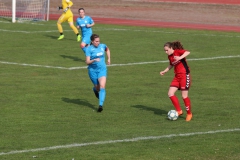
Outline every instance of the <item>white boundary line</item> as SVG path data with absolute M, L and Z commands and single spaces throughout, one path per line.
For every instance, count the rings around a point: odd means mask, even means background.
M 160 33 L 171 34 L 186 35 L 190 35 L 184 32 L 170 32 L 159 30 L 146 30 L 136 29 L 138 30 L 134 29 L 123 29 L 113 28 L 109 28 L 105 29 L 107 28 L 96 27 L 95 30 L 96 31 L 125 31 L 138 32 L 155 33 Z M 45 31 L 47 30 L 41 31 L 28 31 L 14 30 L 0 29 L 0 33 L 1 31 L 4 32 L 21 33 L 27 34 L 42 33 L 59 32 L 56 30 L 51 30 Z M 206 34 L 195 34 L 191 33 L 191 36 L 203 36 L 220 37 L 227 37 L 234 38 L 232 37 L 240 38 L 240 36 L 223 35 Z M 72 32 L 72 30 L 64 30 L 64 32 Z
M 14 65 L 25 66 L 36 67 L 45 68 L 60 69 L 64 69 L 62 70 L 66 69 L 67 71 L 67 69 L 72 70 L 69 68 L 64 67 L 52 66 L 48 66 L 42 65 L 32 64 L 20 63 L 10 62 L 0 61 L 0 63 L 5 64 Z M 73 66 L 72 68 L 74 68 Z M 84 68 L 86 68 L 85 66 Z
M 0 29 L 0 31 L 5 32 L 17 33 L 15 32 L 22 33 L 30 34 L 37 33 L 43 33 L 56 32 L 56 30 L 42 31 L 27 31 L 13 30 Z M 66 30 L 69 31 L 71 30 Z
M 55 69 L 70 70 L 75 70 L 86 69 L 87 67 L 88 66 L 76 67 L 69 67 L 71 68 L 56 66 L 49 66 L 33 64 L 20 63 L 10 62 L 0 61 L 1 64 L 3 64 L 15 65 L 24 66 L 34 67 L 47 68 Z M 166 63 L 170 61 L 165 60 L 167 61 L 160 61 L 144 62 L 129 63 L 123 64 L 114 64 L 108 65 L 108 67 L 121 66 L 129 66 L 138 65 L 149 64 L 162 63 Z M 233 56 L 223 56 L 215 57 L 201 58 L 189 59 L 186 61 L 193 61 L 210 60 L 222 59 L 231 58 L 240 58 L 240 55 L 237 55 Z
M 26 22 L 28 21 L 24 22 L 24 24 L 28 24 L 37 25 L 44 25 L 44 24 L 36 22 L 35 23 L 33 22 Z M 0 21 L 0 23 L 7 23 L 11 24 L 13 22 L 7 21 Z M 19 23 L 21 23 L 20 21 Z
M 133 138 L 131 139 L 113 140 L 105 141 L 101 141 L 86 143 L 78 143 L 66 145 L 53 146 L 49 147 L 40 148 L 25 150 L 19 150 L 7 152 L 4 152 L 0 153 L 0 156 L 6 155 L 17 154 L 32 152 L 45 151 L 60 149 L 65 149 L 77 147 L 82 147 L 86 146 L 99 145 L 109 144 L 127 142 L 133 142 L 145 140 L 150 140 L 167 138 L 178 137 L 186 137 L 190 136 L 199 135 L 213 134 L 220 133 L 235 132 L 240 131 L 240 128 L 234 128 L 236 129 L 219 130 L 203 132 L 182 133 L 178 134 L 174 134 L 158 136 L 140 137 Z

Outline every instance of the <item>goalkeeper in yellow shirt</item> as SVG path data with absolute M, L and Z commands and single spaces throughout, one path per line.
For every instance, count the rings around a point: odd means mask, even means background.
M 69 24 L 72 29 L 77 36 L 77 41 L 80 41 L 81 39 L 81 35 L 79 33 L 78 29 L 74 26 L 73 21 L 73 14 L 70 8 L 73 4 L 71 1 L 72 0 L 62 0 L 62 6 L 59 7 L 59 11 L 61 8 L 63 11 L 62 15 L 59 18 L 57 24 L 58 29 L 60 33 L 60 35 L 58 39 L 59 40 L 60 40 L 64 38 L 63 29 L 61 23 L 68 21 Z

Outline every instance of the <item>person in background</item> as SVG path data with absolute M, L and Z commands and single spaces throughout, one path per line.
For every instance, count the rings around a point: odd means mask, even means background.
M 95 24 L 93 20 L 90 16 L 86 16 L 85 13 L 85 12 L 84 8 L 79 8 L 78 12 L 80 16 L 81 17 L 78 17 L 76 21 L 76 25 L 79 30 L 80 27 L 81 31 L 82 39 L 80 46 L 82 49 L 84 53 L 85 51 L 85 47 L 89 45 L 91 41 L 90 38 L 92 34 L 92 28 Z
M 59 11 L 61 8 L 63 11 L 62 15 L 59 18 L 57 24 L 58 30 L 60 34 L 59 38 L 58 39 L 58 40 L 62 40 L 64 38 L 63 29 L 61 24 L 64 22 L 68 21 L 69 24 L 72 29 L 73 30 L 77 37 L 77 41 L 80 41 L 81 40 L 81 36 L 78 31 L 78 29 L 74 26 L 73 19 L 73 14 L 70 8 L 73 4 L 71 0 L 62 0 L 62 6 L 58 7 Z

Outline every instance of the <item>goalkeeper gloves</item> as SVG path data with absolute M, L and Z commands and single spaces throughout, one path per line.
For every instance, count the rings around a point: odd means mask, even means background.
M 63 10 L 65 12 L 67 12 L 69 8 L 69 7 L 68 7 Z
M 59 10 L 63 9 L 62 6 L 59 6 L 58 9 Z

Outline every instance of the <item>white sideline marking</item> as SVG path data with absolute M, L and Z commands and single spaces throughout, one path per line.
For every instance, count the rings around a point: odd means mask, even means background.
M 35 22 L 24 22 L 24 24 L 28 24 L 37 25 L 45 25 L 37 22 L 33 23 Z M 0 23 L 9 23 L 9 24 L 13 22 L 7 21 L 0 21 Z M 17 22 L 20 23 L 22 22 Z
M 170 32 L 159 30 L 145 30 L 137 29 L 139 30 L 129 29 L 123 29 L 113 28 L 109 28 L 105 29 L 107 28 L 96 27 L 95 30 L 96 31 L 125 31 L 138 32 L 155 33 L 173 34 L 185 35 L 189 35 L 188 33 L 182 32 Z M 55 30 L 51 30 L 45 31 L 47 30 L 41 31 L 26 31 L 16 30 L 12 30 L 0 29 L 0 31 L 6 32 L 19 33 L 31 34 L 36 33 L 48 33 L 52 32 L 56 33 L 59 31 Z M 206 36 L 211 37 L 209 36 L 214 37 L 231 37 L 229 38 L 233 37 L 240 38 L 240 36 L 223 35 L 205 34 L 195 34 L 191 33 L 191 36 Z M 72 32 L 72 30 L 64 30 L 64 32 Z
M 22 63 L 8 62 L 0 61 L 0 63 L 5 64 L 15 65 L 26 66 L 37 67 L 48 68 L 63 69 L 70 69 L 65 67 L 52 66 L 48 66 L 33 64 L 28 64 Z
M 131 139 L 113 140 L 105 141 L 101 141 L 86 143 L 78 143 L 66 145 L 53 146 L 49 147 L 40 148 L 25 150 L 19 150 L 7 152 L 4 152 L 0 153 L 0 156 L 5 155 L 16 154 L 32 152 L 43 151 L 53 150 L 60 149 L 64 149 L 76 147 L 81 147 L 85 146 L 98 145 L 109 144 L 116 143 L 129 142 L 133 142 L 145 140 L 161 139 L 165 138 L 180 137 L 184 137 L 196 135 L 214 134 L 219 133 L 233 132 L 240 131 L 240 128 L 234 128 L 236 129 L 219 130 L 203 132 L 184 133 L 180 134 L 174 134 L 158 136 L 140 137 L 133 138 Z
M 47 68 L 58 69 L 69 70 L 73 70 L 86 69 L 87 67 L 88 66 L 76 67 L 69 67 L 71 68 L 56 66 L 47 66 L 34 64 L 30 64 L 20 63 L 10 62 L 0 61 L 0 63 L 5 64 L 16 65 L 25 66 L 36 67 Z M 170 62 L 166 60 L 164 61 L 160 61 L 144 62 L 129 63 L 123 64 L 114 64 L 108 65 L 108 67 L 121 66 L 139 65 L 148 64 L 161 63 L 165 63 Z M 218 59 L 235 58 L 240 58 L 240 55 L 237 55 L 233 56 L 221 56 L 217 57 L 201 58 L 189 59 L 186 61 L 193 61 L 210 60 Z
M 37 33 L 44 33 L 53 32 L 57 32 L 57 30 L 41 31 L 24 31 L 12 30 L 0 29 L 0 31 L 8 32 L 15 33 L 13 32 L 24 33 L 28 34 Z

